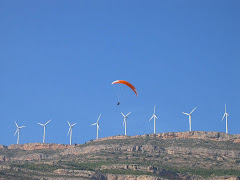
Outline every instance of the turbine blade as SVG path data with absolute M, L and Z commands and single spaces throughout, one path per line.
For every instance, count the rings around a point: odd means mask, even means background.
M 154 114 L 154 116 L 157 120 L 159 118 Z
M 190 114 L 183 112 L 182 113 L 186 115 L 190 115 Z
M 148 120 L 151 121 L 154 116 L 153 116 Z
M 121 111 L 122 116 L 125 117 L 125 116 Z
M 23 128 L 27 126 L 22 126 L 17 128 L 20 128 L 18 129 Z
M 15 120 L 16 127 L 17 126 L 18 128 L 18 125 Z
M 42 126 L 44 126 L 44 125 L 40 123 L 36 123 Z
M 224 118 L 226 114 L 224 113 L 223 117 L 221 121 L 223 121 Z
M 51 120 L 50 120 L 44 125 L 46 126 Z
M 197 107 L 196 107 L 191 111 L 190 115 L 191 114 L 195 111 Z
M 125 116 L 127 116 L 132 112 L 130 112 Z
M 71 126 L 69 122 L 70 121 L 67 121 L 69 126 Z
M 93 123 L 95 124 L 91 124 L 90 126 L 96 125 L 98 123 Z
M 20 130 L 18 128 L 14 134 L 15 137 L 16 133 Z
M 78 123 L 73 123 L 75 124 L 71 125 L 72 127 Z
M 225 114 L 226 112 L 226 103 L 225 105 Z
M 155 115 L 156 104 L 154 107 L 154 113 Z
M 71 125 L 70 127 L 67 135 L 69 135 L 70 129 L 71 131 Z
M 97 121 L 98 122 L 101 116 L 101 114 L 100 114 Z

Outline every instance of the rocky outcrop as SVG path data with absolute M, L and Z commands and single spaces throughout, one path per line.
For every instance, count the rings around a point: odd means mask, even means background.
M 143 135 L 131 136 L 114 136 L 102 138 L 93 141 L 101 141 L 119 139 L 124 139 L 143 138 L 150 138 L 169 139 L 201 139 L 205 140 L 222 141 L 232 141 L 236 143 L 240 143 L 240 136 L 239 134 L 233 135 L 228 134 L 219 132 L 213 132 L 195 131 L 189 131 L 185 132 L 169 132 L 165 133 L 153 134 L 148 135 L 148 134 Z
M 111 174 L 107 174 L 107 180 L 163 180 L 163 178 L 155 177 L 154 176 L 142 175 L 138 176 L 134 175 L 119 175 Z
M 143 135 L 131 136 L 114 136 L 102 138 L 93 141 L 99 142 L 109 140 L 131 139 L 138 138 L 149 138 L 168 139 L 201 139 L 205 140 L 222 141 L 231 141 L 235 143 L 240 143 L 240 136 L 239 134 L 235 135 L 230 135 L 225 133 L 217 132 L 212 132 L 194 131 L 188 132 L 170 132 L 166 133 L 152 134 L 148 135 L 148 134 Z M 26 143 L 28 144 L 23 144 L 19 145 L 15 144 L 7 146 L 0 145 L 0 150 L 3 149 L 19 149 L 28 150 L 47 149 L 51 149 L 55 150 L 62 149 L 67 149 L 75 147 L 75 145 L 68 145 L 62 144 L 48 143 L 42 144 L 44 143 Z
M 210 158 L 213 157 L 218 157 L 227 158 L 236 159 L 240 158 L 240 151 L 228 150 L 220 150 L 205 148 L 194 148 L 196 147 L 190 148 L 186 147 L 182 147 L 172 146 L 174 147 L 170 147 L 166 148 L 166 152 L 169 154 L 173 155 L 174 154 L 190 155 L 192 156 L 196 155 L 200 155 L 205 156 Z
M 37 161 L 47 159 L 47 155 L 46 155 L 42 153 L 34 153 L 32 154 L 25 155 L 21 156 L 18 156 L 11 159 L 15 161 L 17 160 L 20 161 L 26 161 L 39 160 Z
M 7 147 L 9 149 L 15 149 L 30 150 L 47 149 L 59 150 L 60 149 L 67 149 L 72 147 L 76 147 L 73 145 L 58 144 L 52 143 L 26 143 L 28 144 L 24 144 L 18 145 L 14 144 Z
M 225 133 L 217 132 L 213 132 L 195 131 L 189 131 L 187 132 L 178 132 L 174 133 L 174 132 L 165 133 L 161 133 L 156 135 L 157 138 L 166 139 L 201 139 L 206 140 L 223 141 L 234 141 L 238 139 L 240 139 L 240 135 L 230 135 Z
M 52 172 L 55 174 L 61 175 L 72 176 L 77 176 L 82 178 L 97 179 L 101 180 L 102 179 L 106 179 L 106 177 L 100 173 L 94 172 L 95 171 L 79 170 L 74 170 L 62 169 L 58 169 Z
M 101 166 L 100 170 L 107 170 L 105 169 L 111 170 L 115 169 L 116 170 L 125 170 L 140 171 L 146 173 L 150 173 L 154 175 L 158 175 L 159 176 L 168 178 L 178 180 L 185 179 L 188 177 L 184 177 L 174 172 L 169 171 L 162 168 L 160 168 L 152 166 L 145 166 L 134 164 L 113 164 L 109 165 L 105 165 Z M 152 176 L 151 178 L 153 178 Z
M 78 155 L 90 153 L 97 153 L 101 151 L 101 150 L 115 152 L 119 152 L 117 151 L 124 152 L 139 152 L 151 154 L 156 154 L 154 153 L 165 155 L 163 154 L 168 154 L 172 155 L 176 154 L 189 155 L 200 155 L 208 157 L 218 157 L 235 159 L 239 159 L 240 157 L 240 151 L 234 150 L 219 150 L 207 148 L 199 147 L 198 148 L 192 147 L 171 146 L 165 148 L 153 145 L 137 145 L 139 146 L 133 145 L 94 145 L 96 146 L 91 145 L 93 146 L 79 147 L 68 149 L 67 149 L 61 152 L 60 155 L 66 156 L 67 155 Z
M 3 162 L 8 161 L 8 157 L 4 155 L 0 155 L 0 162 Z
M 106 174 L 97 173 L 92 171 L 80 170 L 70 170 L 62 169 L 58 169 L 54 171 L 55 174 L 62 175 L 69 175 L 77 177 L 93 179 L 102 180 L 160 180 L 163 178 L 153 177 L 155 176 L 141 175 L 140 176 L 134 175 L 129 175 L 111 174 Z
M 102 150 L 107 148 L 110 146 L 102 145 L 92 145 L 84 147 L 79 147 L 67 149 L 60 153 L 60 155 L 77 155 L 89 153 L 96 152 L 100 150 Z
M 9 157 L 2 155 L 0 155 L 0 162 L 15 161 L 30 161 L 35 160 L 39 161 L 40 160 L 44 160 L 48 158 L 48 156 L 42 153 L 34 153 L 25 155 L 17 156 Z
M 7 149 L 7 146 L 1 145 L 0 146 L 0 150 L 3 149 Z

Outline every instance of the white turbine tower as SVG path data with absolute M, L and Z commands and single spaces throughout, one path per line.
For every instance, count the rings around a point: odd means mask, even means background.
M 24 127 L 25 127 L 27 126 L 23 126 L 19 127 L 17 123 L 16 124 L 16 120 L 15 123 L 17 127 L 17 129 L 14 135 L 15 137 L 16 133 L 18 133 L 17 142 L 18 145 L 19 143 L 19 139 L 20 129 Z
M 154 107 L 154 112 L 152 116 L 149 121 L 153 120 L 151 119 L 154 118 L 154 134 L 156 134 L 156 119 L 158 119 L 155 113 L 156 104 Z
M 225 112 L 222 119 L 223 120 L 225 116 L 226 118 L 226 132 L 228 135 L 228 117 L 229 115 L 226 111 L 226 103 L 225 106 Z
M 43 143 L 45 143 L 45 136 L 46 126 L 51 120 L 48 121 L 48 122 L 44 124 L 38 123 L 40 125 L 44 127 L 43 139 Z
M 191 118 L 192 114 L 195 110 L 197 107 L 196 107 L 189 113 L 181 112 L 184 114 L 189 116 L 189 122 L 190 132 L 191 130 Z
M 72 145 L 72 130 L 73 126 L 77 124 L 77 123 L 72 124 L 72 126 L 67 120 L 69 127 L 68 135 L 70 132 L 70 145 Z
M 121 113 L 123 116 L 124 117 L 123 126 L 125 125 L 125 137 L 127 134 L 127 119 L 128 117 L 127 116 L 132 112 L 130 112 L 126 115 L 124 115 L 121 111 Z
M 97 127 L 97 134 L 96 138 L 98 141 L 98 130 L 100 130 L 99 125 L 99 120 L 101 116 L 101 113 L 98 118 L 96 123 L 92 124 L 91 125 L 91 126 L 96 125 Z

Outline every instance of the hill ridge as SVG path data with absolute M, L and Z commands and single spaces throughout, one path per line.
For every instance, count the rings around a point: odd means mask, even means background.
M 92 140 L 86 143 L 93 142 L 99 142 L 109 140 L 121 140 L 128 139 L 143 138 L 147 138 L 168 139 L 200 139 L 204 140 L 221 141 L 231 141 L 235 143 L 240 143 L 240 134 L 227 134 L 222 132 L 218 132 L 192 131 L 188 131 L 184 132 L 170 132 L 153 134 L 149 134 L 130 136 L 126 136 L 122 135 L 112 136 L 100 138 L 97 140 Z M 26 143 L 24 144 L 13 144 L 8 146 L 0 145 L 0 149 L 19 149 L 28 150 L 47 149 L 66 149 L 71 148 L 76 146 L 76 143 L 75 145 L 71 145 L 54 143 Z
M 113 180 L 120 179 L 143 179 L 147 180 L 154 179 L 177 179 L 181 180 L 200 179 L 227 179 L 227 177 L 235 179 L 239 179 L 240 173 L 240 134 L 231 135 L 219 132 L 189 131 L 185 132 L 172 132 L 131 136 L 112 136 L 90 141 L 84 144 L 71 145 L 50 143 L 31 143 L 16 145 L 0 146 L 0 177 L 7 178 L 12 175 L 14 179 L 24 179 L 28 178 L 31 179 L 33 174 L 38 179 L 44 178 L 49 180 L 64 177 L 64 179 L 70 179 L 73 177 L 77 179 L 109 179 Z

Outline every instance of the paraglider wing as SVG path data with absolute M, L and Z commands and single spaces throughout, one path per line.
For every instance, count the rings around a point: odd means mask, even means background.
M 111 85 L 116 84 L 125 84 L 126 85 L 133 90 L 137 97 L 138 94 L 136 88 L 130 83 L 124 80 L 117 80 L 111 83 L 113 84 Z

